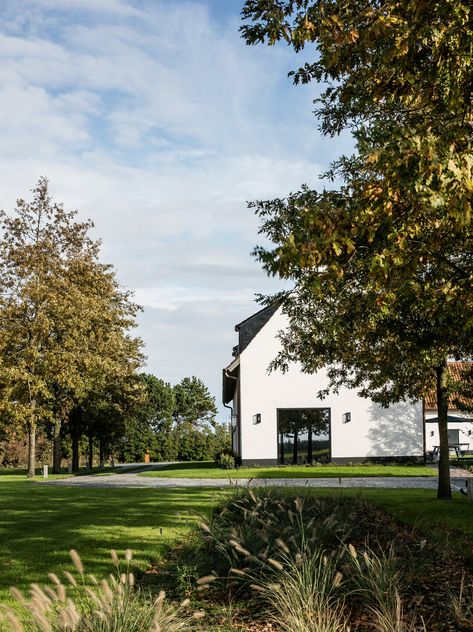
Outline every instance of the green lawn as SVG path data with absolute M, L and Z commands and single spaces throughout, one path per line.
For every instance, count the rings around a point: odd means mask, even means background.
M 221 470 L 214 462 L 187 462 L 165 466 L 158 470 L 142 472 L 138 476 L 152 477 L 193 478 L 316 478 L 361 477 L 388 476 L 436 476 L 436 471 L 431 468 L 422 466 L 372 465 L 342 466 L 290 466 L 250 468 L 244 467 L 233 470 Z
M 87 570 L 101 576 L 111 571 L 109 552 L 112 547 L 121 552 L 128 548 L 134 549 L 136 568 L 143 569 L 162 554 L 170 544 L 181 538 L 196 522 L 198 513 L 207 514 L 231 492 L 226 490 L 194 488 L 190 489 L 100 489 L 48 486 L 29 481 L 19 475 L 1 475 L 0 483 L 0 603 L 10 602 L 8 589 L 12 584 L 24 589 L 32 582 L 47 582 L 47 572 L 71 569 L 68 551 L 73 547 L 80 552 Z M 473 554 L 473 504 L 456 492 L 453 502 L 436 501 L 434 490 L 384 490 L 378 489 L 352 490 L 344 488 L 340 490 L 299 490 L 295 493 L 332 494 L 360 494 L 384 508 L 399 520 L 422 529 L 429 536 L 435 537 L 445 527 L 463 532 L 460 536 L 450 535 L 450 541 L 462 540 L 462 550 L 467 554 Z
M 380 490 L 368 489 L 363 491 L 363 496 L 377 504 L 400 521 L 418 528 L 427 534 L 434 534 L 434 532 L 444 528 L 462 531 L 469 539 L 469 554 L 473 553 L 473 503 L 458 492 L 453 492 L 453 501 L 440 501 L 436 499 L 436 490 Z
M 100 576 L 111 571 L 110 548 L 122 552 L 127 548 L 134 549 L 136 567 L 144 569 L 173 541 L 181 537 L 196 521 L 195 512 L 208 513 L 213 505 L 221 499 L 219 490 L 185 489 L 100 489 L 48 486 L 29 481 L 19 475 L 1 475 L 0 481 L 0 603 L 9 601 L 9 587 L 13 585 L 26 589 L 31 582 L 46 582 L 48 572 L 72 569 L 68 551 L 72 548 L 77 549 L 82 557 L 87 570 Z

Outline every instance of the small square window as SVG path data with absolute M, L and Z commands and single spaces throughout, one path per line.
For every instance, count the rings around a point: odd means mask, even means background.
M 254 415 L 253 416 L 253 425 L 256 425 L 261 423 L 261 415 L 262 414 L 258 413 Z
M 347 423 L 351 421 L 351 413 L 349 412 L 347 412 L 342 415 L 342 423 Z

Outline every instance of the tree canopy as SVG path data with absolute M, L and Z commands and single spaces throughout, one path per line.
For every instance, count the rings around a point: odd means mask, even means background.
M 298 360 L 308 372 L 330 364 L 331 389 L 346 384 L 360 388 L 362 393 L 384 404 L 423 395 L 437 376 L 441 453 L 438 497 L 450 498 L 448 463 L 446 359 L 472 355 L 473 275 L 471 212 L 473 185 L 472 121 L 472 65 L 473 17 L 469 3 L 456 0 L 363 2 L 350 0 L 247 0 L 242 14 L 249 23 L 241 28 L 247 43 L 287 41 L 297 51 L 312 46 L 314 60 L 293 72 L 294 82 L 323 81 L 327 86 L 316 103 L 316 114 L 323 134 L 333 135 L 348 127 L 355 139 L 356 154 L 339 158 L 324 176 L 331 185 L 319 192 L 306 187 L 286 198 L 252 203 L 262 220 L 261 232 L 271 239 L 275 247 L 255 249 L 256 255 L 268 272 L 295 281 L 295 288 L 279 297 L 289 318 L 289 330 L 283 338 L 283 350 L 273 364 L 284 368 L 288 361 Z
M 54 466 L 58 470 L 60 458 L 60 430 L 72 409 L 93 392 L 97 392 L 100 384 L 108 384 L 120 377 L 132 376 L 142 361 L 140 339 L 132 337 L 129 332 L 134 325 L 138 307 L 130 300 L 130 294 L 119 287 L 112 267 L 99 261 L 100 244 L 89 237 L 92 222 L 76 222 L 76 212 L 66 212 L 61 204 L 54 203 L 49 195 L 47 179 L 41 178 L 33 191 L 33 199 L 30 203 L 20 199 L 12 216 L 2 211 L 0 217 L 3 241 L 0 246 L 0 377 L 2 384 L 1 405 L 10 420 L 27 427 L 30 441 L 29 475 L 34 475 L 35 435 L 38 422 L 54 424 L 55 455 Z
M 190 377 L 192 378 L 187 377 L 174 387 L 175 398 L 176 402 L 174 416 L 177 423 L 188 423 L 194 426 L 201 426 L 204 424 L 214 424 L 214 420 L 217 410 L 214 397 L 211 396 L 207 387 L 202 380 L 194 376 Z

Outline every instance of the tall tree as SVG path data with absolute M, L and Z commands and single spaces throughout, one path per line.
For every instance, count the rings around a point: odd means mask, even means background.
M 48 196 L 47 181 L 42 178 L 33 192 L 33 201 L 29 203 L 18 199 L 16 213 L 11 217 L 2 211 L 0 218 L 3 239 L 0 248 L 0 282 L 1 286 L 0 313 L 1 318 L 0 341 L 0 351 L 2 378 L 5 387 L 2 391 L 2 403 L 14 416 L 19 423 L 26 423 L 29 440 L 28 475 L 34 477 L 35 439 L 36 427 L 39 420 L 51 420 L 53 416 L 52 403 L 54 396 L 51 383 L 47 380 L 48 368 L 47 352 L 55 342 L 51 334 L 54 324 L 48 309 L 56 301 L 61 304 L 60 296 L 53 290 L 64 266 L 64 262 L 76 249 L 76 237 L 80 240 L 88 230 L 89 224 L 72 224 L 72 216 L 64 211 L 62 207 L 52 204 Z
M 62 317 L 55 318 L 57 339 L 57 356 L 51 377 L 55 386 L 56 415 L 55 420 L 55 470 L 59 469 L 60 448 L 59 443 L 61 427 L 68 418 L 73 407 L 92 400 L 96 400 L 98 410 L 107 409 L 110 413 L 110 423 L 117 419 L 121 410 L 130 406 L 136 401 L 138 387 L 136 372 L 142 362 L 141 339 L 130 336 L 129 331 L 134 326 L 137 307 L 130 299 L 130 293 L 119 288 L 112 267 L 98 262 L 98 242 L 93 242 L 94 250 L 76 257 L 68 263 L 64 283 L 67 288 L 67 314 L 63 308 Z M 94 434 L 88 422 L 90 444 Z M 110 407 L 115 409 L 114 416 Z
M 185 422 L 195 426 L 200 426 L 208 424 L 214 425 L 217 411 L 214 397 L 210 395 L 209 390 L 199 378 L 192 376 L 191 378 L 187 377 L 174 387 L 175 399 L 175 405 L 174 416 L 176 423 L 180 424 Z
M 330 372 L 332 389 L 343 383 L 360 387 L 364 393 L 383 403 L 422 396 L 436 376 L 440 430 L 439 498 L 450 498 L 447 422 L 448 401 L 447 358 L 472 354 L 472 249 L 471 208 L 473 187 L 472 120 L 472 16 L 468 3 L 457 0 L 363 2 L 355 0 L 247 0 L 242 15 L 253 23 L 242 27 L 247 43 L 287 41 L 297 51 L 312 45 L 317 59 L 294 72 L 295 82 L 323 81 L 328 84 L 316 105 L 322 133 L 332 135 L 348 127 L 356 139 L 357 155 L 338 160 L 326 176 L 343 183 L 341 189 L 316 192 L 306 188 L 288 198 L 254 204 L 263 221 L 262 230 L 276 246 L 255 251 L 269 273 L 295 280 L 295 289 L 282 298 L 291 323 L 277 365 L 293 359 L 301 360 L 306 370 L 317 370 L 322 364 L 336 363 Z
M 175 406 L 175 395 L 172 386 L 151 374 L 140 374 L 139 379 L 143 394 L 140 406 L 135 408 L 126 419 L 126 440 L 123 446 L 122 453 L 124 460 L 142 460 L 145 453 L 149 451 L 155 460 L 177 459 L 177 453 L 173 446 L 176 442 L 172 433 L 173 417 Z
M 54 424 L 55 450 L 54 467 L 58 470 L 60 454 L 59 435 L 60 427 L 77 401 L 84 397 L 98 379 L 116 368 L 126 354 L 136 366 L 140 360 L 140 340 L 131 338 L 127 331 L 133 324 L 137 307 L 129 300 L 129 294 L 119 289 L 112 268 L 98 262 L 99 243 L 90 239 L 88 233 L 92 223 L 75 221 L 76 212 L 67 212 L 49 197 L 47 179 L 41 178 L 33 192 L 33 202 L 18 200 L 15 212 L 11 217 L 2 211 L 0 219 L 3 240 L 0 246 L 0 371 L 3 384 L 1 404 L 19 424 L 26 424 L 29 438 L 28 475 L 35 476 L 35 434 L 39 421 Z

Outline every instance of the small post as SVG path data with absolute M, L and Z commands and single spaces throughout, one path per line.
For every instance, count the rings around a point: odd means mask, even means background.
M 473 484 L 469 484 L 471 483 L 471 479 L 469 479 L 465 481 L 467 489 L 468 500 L 471 501 L 473 501 Z
M 43 464 L 43 478 L 46 479 L 48 478 L 48 464 Z
M 72 472 L 72 464 L 70 461 L 67 466 L 67 471 L 70 475 Z

